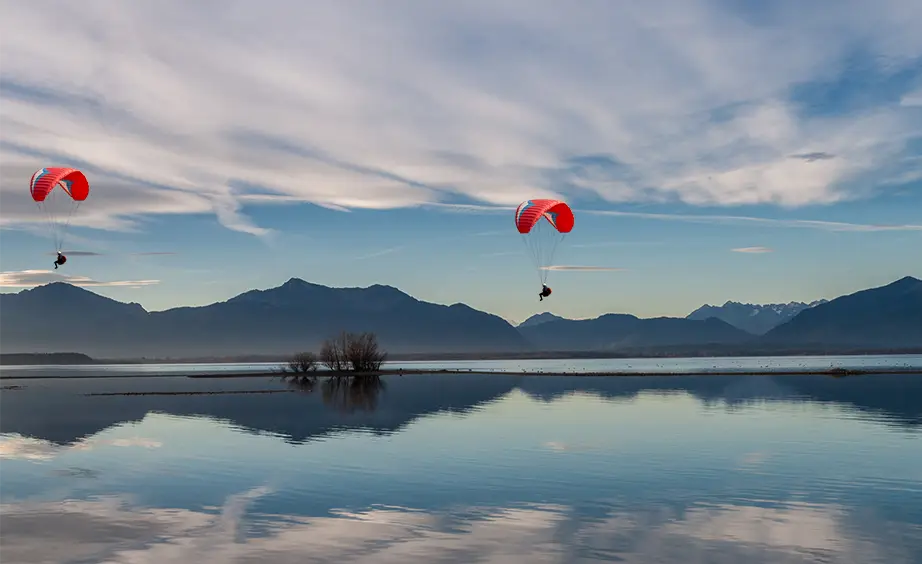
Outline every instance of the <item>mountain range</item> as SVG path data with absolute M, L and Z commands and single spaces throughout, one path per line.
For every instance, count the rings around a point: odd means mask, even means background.
M 714 306 L 707 304 L 690 313 L 686 318 L 701 320 L 713 317 L 724 321 L 751 334 L 762 335 L 774 328 L 792 319 L 803 311 L 810 308 L 827 303 L 829 301 L 824 299 L 809 303 L 797 302 L 792 302 L 784 304 L 753 304 L 728 301 L 721 306 Z
M 785 321 L 757 336 L 714 315 L 703 319 L 662 317 L 645 319 L 625 314 L 607 314 L 593 319 L 571 320 L 545 313 L 514 327 L 502 318 L 461 304 L 443 305 L 421 301 L 390 286 L 375 285 L 365 288 L 331 288 L 294 278 L 275 288 L 249 291 L 222 302 L 199 307 L 181 307 L 150 313 L 137 303 L 123 303 L 65 283 L 54 283 L 14 293 L 0 294 L 0 346 L 4 353 L 80 352 L 100 358 L 183 358 L 208 356 L 287 355 L 300 350 L 316 350 L 324 339 L 342 330 L 376 332 L 384 349 L 397 354 L 548 354 L 552 353 L 667 354 L 798 352 L 922 349 L 922 281 L 910 276 L 887 285 L 851 294 L 823 303 L 807 304 Z
M 687 315 L 685 319 L 698 320 L 705 320 L 711 318 L 717 318 L 737 328 L 754 335 L 763 335 L 775 327 L 788 321 L 806 309 L 827 303 L 829 300 L 821 299 L 810 303 L 798 302 L 791 302 L 784 304 L 755 304 L 726 301 L 723 306 L 704 305 Z M 556 321 L 566 319 L 549 312 L 544 312 L 531 316 L 516 326 L 520 328 L 530 327 L 551 321 Z

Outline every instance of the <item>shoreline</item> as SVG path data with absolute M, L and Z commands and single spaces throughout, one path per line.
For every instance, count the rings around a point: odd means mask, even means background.
M 548 376 L 621 377 L 632 376 L 726 376 L 743 375 L 747 376 L 760 375 L 813 375 L 846 376 L 895 374 L 922 375 L 922 368 L 900 368 L 856 369 L 833 368 L 829 369 L 776 370 L 765 371 L 755 370 L 678 371 L 669 372 L 665 371 L 538 371 L 530 370 L 514 371 L 463 369 L 405 369 L 383 370 L 372 372 L 344 372 L 318 371 L 308 374 L 282 373 L 250 373 L 246 375 L 230 374 L 190 374 L 190 378 L 266 377 L 270 376 L 291 378 L 301 376 L 310 376 L 318 378 L 334 378 L 417 375 L 438 375 L 442 374 L 457 375 Z
M 402 353 L 390 354 L 387 363 L 450 362 L 537 361 L 548 360 L 674 360 L 711 358 L 716 359 L 739 358 L 778 358 L 887 356 L 893 357 L 922 355 L 922 348 L 886 349 L 825 349 L 713 350 L 688 351 L 680 348 L 672 351 L 643 350 L 618 352 L 586 351 L 549 351 L 530 353 Z M 219 356 L 167 358 L 97 358 L 78 353 L 0 353 L 0 366 L 13 368 L 21 366 L 81 366 L 136 365 L 140 366 L 162 364 L 174 365 L 197 364 L 285 364 L 288 360 L 282 355 L 258 355 Z M 50 361 L 54 357 L 71 357 L 78 354 L 79 359 L 70 358 L 66 361 Z M 44 362 L 21 362 L 24 357 Z
M 457 369 L 397 369 L 372 372 L 337 372 L 321 370 L 305 374 L 288 373 L 273 371 L 221 373 L 171 373 L 46 375 L 32 375 L 0 376 L 0 380 L 36 380 L 59 379 L 66 380 L 112 378 L 181 378 L 204 379 L 268 378 L 291 379 L 309 377 L 321 379 L 334 378 L 443 375 L 477 375 L 543 377 L 655 377 L 659 376 L 682 377 L 723 376 L 826 376 L 837 377 L 879 375 L 913 375 L 922 376 L 922 367 L 881 367 L 876 368 L 846 369 L 842 368 L 810 369 L 747 370 L 659 371 L 528 371 Z

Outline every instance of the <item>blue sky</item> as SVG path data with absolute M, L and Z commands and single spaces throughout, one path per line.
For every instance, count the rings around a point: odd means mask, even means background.
M 922 272 L 922 9 L 913 0 L 788 2 L 665 0 L 640 3 L 480 2 L 290 2 L 251 3 L 111 2 L 5 4 L 0 31 L 0 283 L 8 290 L 63 279 L 154 310 L 221 300 L 248 289 L 276 286 L 293 276 L 333 286 L 394 285 L 421 299 L 451 304 L 460 301 L 516 321 L 542 310 L 579 318 L 617 310 L 642 316 L 684 315 L 704 303 L 789 301 L 828 298 Z M 511 219 L 517 203 L 532 197 L 562 197 L 576 210 L 576 227 L 559 248 L 554 265 L 586 268 L 550 271 L 553 298 L 537 303 L 538 277 Z M 80 167 L 91 180 L 91 196 L 74 217 L 65 245 L 71 258 L 63 269 L 50 272 L 52 244 L 27 188 L 34 170 L 54 165 Z M 70 24 L 48 35 L 42 23 L 52 16 Z

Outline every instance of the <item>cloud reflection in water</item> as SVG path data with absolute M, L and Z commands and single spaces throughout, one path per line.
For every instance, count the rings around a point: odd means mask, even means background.
M 519 562 L 540 563 L 614 561 L 632 563 L 667 562 L 701 563 L 706 562 L 829 562 L 863 564 L 911 562 L 907 541 L 920 531 L 909 526 L 870 527 L 879 537 L 862 536 L 845 509 L 835 505 L 790 503 L 773 506 L 739 505 L 693 506 L 685 509 L 609 507 L 603 518 L 591 519 L 565 506 L 528 504 L 517 507 L 476 507 L 438 513 L 389 507 L 372 507 L 360 512 L 338 511 L 324 518 L 247 513 L 250 503 L 271 491 L 262 486 L 228 498 L 224 506 L 213 511 L 132 507 L 127 500 L 115 497 L 49 502 L 3 503 L 1 532 L 5 562 L 93 561 L 141 564 L 255 562 L 277 563 L 314 562 L 365 562 L 402 564 L 408 562 Z

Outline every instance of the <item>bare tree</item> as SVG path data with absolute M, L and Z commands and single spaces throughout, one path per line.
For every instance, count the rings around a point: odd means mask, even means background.
M 323 343 L 320 353 L 320 360 L 323 365 L 333 372 L 345 372 L 348 368 L 347 352 L 349 348 L 349 334 L 344 331 L 336 337 L 328 339 Z
M 387 354 L 380 350 L 376 335 L 368 332 L 359 334 L 342 331 L 338 336 L 326 340 L 323 344 L 320 354 L 320 360 L 329 370 L 340 373 L 348 371 L 365 373 L 379 371 L 386 360 Z
M 306 374 L 315 372 L 318 368 L 317 363 L 317 356 L 310 352 L 303 352 L 295 355 L 290 359 L 287 365 L 287 372 L 298 374 Z
M 347 357 L 353 371 L 366 373 L 379 371 L 382 365 L 386 360 L 387 356 L 386 352 L 380 350 L 376 335 L 373 333 L 366 332 L 359 335 L 352 334 L 348 335 L 348 340 Z

